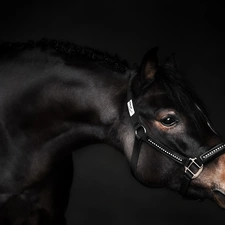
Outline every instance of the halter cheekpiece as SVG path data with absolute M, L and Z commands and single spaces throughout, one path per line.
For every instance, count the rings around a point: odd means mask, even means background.
M 137 172 L 137 165 L 141 148 L 142 143 L 144 142 L 152 146 L 152 147 L 181 165 L 184 167 L 184 172 L 182 181 L 180 189 L 180 194 L 185 195 L 186 194 L 188 187 L 191 181 L 199 176 L 203 170 L 203 166 L 210 161 L 219 156 L 225 152 L 225 143 L 220 144 L 212 148 L 206 152 L 200 155 L 193 158 L 189 158 L 181 155 L 169 148 L 158 142 L 148 135 L 147 130 L 140 120 L 138 111 L 134 101 L 131 88 L 134 77 L 132 76 L 129 81 L 127 93 L 127 106 L 129 114 L 134 130 L 135 135 L 135 139 L 133 149 L 131 160 L 131 169 L 134 176 L 138 179 Z

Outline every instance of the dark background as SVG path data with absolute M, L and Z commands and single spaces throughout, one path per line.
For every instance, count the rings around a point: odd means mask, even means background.
M 208 2 L 198 1 L 144 1 L 132 0 L 128 1 L 118 0 L 110 1 L 104 0 L 96 1 L 90 0 L 58 1 L 29 1 L 5 2 L 0 4 L 0 41 L 26 41 L 30 39 L 38 40 L 44 37 L 68 41 L 116 54 L 132 63 L 140 63 L 142 57 L 147 50 L 154 46 L 160 46 L 159 56 L 162 60 L 175 51 L 179 69 L 187 78 L 205 104 L 216 130 L 225 137 L 225 108 L 224 104 L 225 90 L 224 67 L 225 54 L 223 6 L 213 1 Z M 95 145 L 74 152 L 75 170 L 75 175 L 69 208 L 67 213 L 68 225 L 76 224 L 81 225 L 97 224 L 118 225 L 172 225 L 221 224 L 225 222 L 225 212 L 213 203 L 209 201 L 199 202 L 183 200 L 178 194 L 166 189 L 150 189 L 142 186 L 131 176 L 127 162 L 124 156 L 110 147 L 102 145 Z

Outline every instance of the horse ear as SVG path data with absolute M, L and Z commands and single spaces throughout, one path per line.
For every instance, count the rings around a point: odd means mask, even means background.
M 158 62 L 158 57 L 157 55 L 158 47 L 154 47 L 146 53 L 142 61 L 140 69 L 141 77 L 142 82 L 148 80 L 153 79 L 157 68 Z

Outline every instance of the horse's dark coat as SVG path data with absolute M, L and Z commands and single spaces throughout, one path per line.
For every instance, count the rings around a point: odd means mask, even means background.
M 0 66 L 1 114 L 0 124 L 1 138 L 1 146 L 0 189 L 1 193 L 0 198 L 1 211 L 0 216 L 1 224 L 62 224 L 64 220 L 64 214 L 67 204 L 70 185 L 72 181 L 72 159 L 70 155 L 71 151 L 86 145 L 104 140 L 110 131 L 110 127 L 114 122 L 116 114 L 103 112 L 111 108 L 104 96 L 111 96 L 110 90 L 115 93 L 114 97 L 116 100 L 117 94 L 113 83 L 120 83 L 120 77 L 118 71 L 123 73 L 127 70 L 126 63 L 119 61 L 118 57 L 112 57 L 107 54 L 73 45 L 69 50 L 64 48 L 69 44 L 63 44 L 58 42 L 42 40 L 34 45 L 33 41 L 25 44 L 1 44 Z M 107 71 L 108 77 L 103 76 Z M 112 76 L 116 78 L 109 81 Z M 107 107 L 102 109 L 102 105 Z M 109 85 L 105 86 L 106 81 Z
M 91 144 L 102 142 L 109 144 L 123 151 L 130 161 L 134 134 L 131 126 L 126 107 L 126 96 L 129 76 L 137 71 L 128 68 L 127 63 L 109 55 L 89 48 L 85 48 L 69 43 L 45 40 L 36 43 L 30 42 L 23 44 L 1 44 L 0 67 L 0 173 L 0 224 L 65 224 L 64 214 L 67 204 L 72 176 L 71 152 L 75 149 Z M 138 91 L 135 96 L 142 118 L 147 124 L 151 134 L 159 139 L 163 143 L 187 156 L 192 156 L 196 151 L 203 152 L 221 141 L 207 125 L 206 120 L 201 111 L 197 109 L 196 104 L 200 105 L 199 101 L 186 88 L 177 76 L 175 71 L 166 65 L 157 67 L 156 62 L 147 69 L 143 69 L 150 60 L 146 58 L 140 69 L 140 74 L 147 72 L 154 77 L 154 81 L 149 88 L 145 77 L 136 81 L 135 85 Z M 150 148 L 147 152 L 144 145 L 138 166 L 138 171 L 145 182 L 152 186 L 168 186 L 176 190 L 179 188 L 182 169 Z M 176 131 L 161 127 L 159 117 L 164 109 L 177 112 L 180 124 Z M 208 189 L 199 193 L 199 188 L 204 188 L 197 184 L 190 189 L 190 195 L 213 198 Z M 155 159 L 157 163 L 149 163 L 149 159 Z M 162 164 L 167 165 L 160 169 Z M 171 178 L 172 174 L 178 175 Z M 154 63 L 154 55 L 152 59 Z

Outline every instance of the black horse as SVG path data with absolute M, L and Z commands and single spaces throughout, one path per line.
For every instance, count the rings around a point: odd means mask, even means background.
M 225 175 L 224 170 L 225 154 L 225 145 L 220 137 L 212 128 L 203 106 L 196 96 L 186 86 L 178 74 L 176 67 L 169 61 L 162 65 L 157 64 L 157 49 L 154 48 L 147 53 L 138 69 L 132 69 L 123 61 L 104 53 L 70 43 L 63 43 L 55 41 L 43 40 L 21 44 L 3 43 L 0 48 L 0 160 L 0 224 L 27 225 L 37 224 L 58 225 L 66 224 L 64 215 L 68 202 L 70 187 L 72 180 L 73 171 L 71 154 L 73 150 L 95 143 L 105 143 L 123 152 L 126 156 L 131 166 L 132 172 L 140 182 L 151 187 L 160 187 L 165 186 L 177 191 L 189 198 L 203 199 L 207 198 L 216 201 L 221 207 L 225 209 Z

